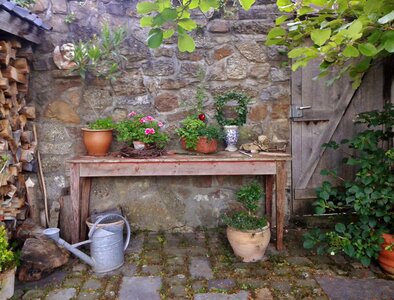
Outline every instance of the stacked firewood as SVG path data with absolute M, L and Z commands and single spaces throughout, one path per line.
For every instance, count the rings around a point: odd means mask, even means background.
M 25 205 L 26 191 L 25 179 L 21 171 L 35 171 L 36 165 L 36 148 L 37 144 L 33 128 L 29 128 L 28 121 L 35 119 L 35 107 L 26 104 L 26 95 L 28 91 L 28 81 L 30 69 L 29 62 L 32 56 L 31 47 L 22 47 L 21 42 L 15 39 L 5 40 L 0 40 L 0 172 L 0 220 L 18 218 L 23 219 L 26 211 Z

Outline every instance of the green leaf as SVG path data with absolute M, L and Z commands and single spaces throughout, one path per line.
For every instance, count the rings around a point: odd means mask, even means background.
M 366 44 L 360 44 L 358 47 L 358 49 L 361 53 L 362 54 L 369 57 L 373 56 L 377 54 L 377 50 L 374 45 L 373 45 L 369 43 L 364 43 Z
M 316 45 L 321 46 L 330 38 L 331 34 L 331 29 L 316 29 L 311 32 L 311 38 Z
M 287 16 L 283 15 L 279 17 L 275 20 L 275 24 L 278 26 L 285 22 L 288 18 Z
M 315 213 L 319 215 L 324 214 L 326 211 L 324 207 L 316 207 L 315 209 Z
M 394 53 L 394 39 L 387 39 L 384 43 L 383 45 L 385 50 L 390 53 Z
M 174 33 L 174 30 L 172 29 L 167 29 L 169 30 L 165 30 L 163 33 L 163 38 L 166 39 L 170 38 Z
M 280 37 L 286 35 L 286 30 L 280 27 L 276 27 L 272 28 L 269 32 L 267 36 L 268 39 L 273 38 Z
M 202 12 L 207 12 L 212 8 L 216 9 L 219 8 L 219 1 L 217 0 L 200 0 L 199 6 Z
M 345 225 L 342 223 L 337 223 L 335 226 L 335 230 L 340 233 L 344 233 L 346 229 Z
M 191 37 L 187 34 L 182 34 L 178 36 L 178 49 L 182 52 L 193 52 L 195 49 L 195 43 L 192 37 Z
M 305 55 L 305 48 L 296 48 L 294 49 L 289 52 L 288 53 L 288 57 L 290 58 L 294 58 Z
M 394 20 L 394 10 L 392 11 L 386 15 L 380 18 L 378 21 L 379 24 L 386 24 Z
M 151 48 L 158 48 L 162 44 L 163 38 L 163 33 L 161 29 L 155 28 L 156 29 L 152 29 L 149 33 L 148 40 L 147 38 L 148 46 Z
M 201 1 L 197 0 L 183 0 L 183 5 L 185 5 L 190 1 L 189 5 L 189 9 L 194 9 L 198 7 L 199 6 L 199 2 Z
M 318 6 L 323 6 L 327 4 L 327 0 L 311 0 L 311 3 Z
M 346 57 L 358 57 L 359 55 L 359 51 L 355 47 L 351 45 L 347 45 L 343 52 L 343 55 Z
M 361 257 L 360 262 L 365 266 L 369 266 L 371 262 L 371 259 L 367 257 Z
M 161 13 L 161 14 L 165 20 L 175 20 L 177 17 L 177 13 L 176 9 L 169 8 L 165 8 Z
M 150 13 L 154 11 L 158 11 L 159 7 L 156 3 L 150 2 L 139 2 L 137 5 L 137 12 L 140 14 L 145 14 Z
M 194 20 L 190 19 L 182 19 L 178 21 L 178 25 L 185 29 L 185 30 L 190 31 L 196 28 L 197 26 L 196 22 Z
M 314 240 L 308 239 L 309 240 L 305 240 L 303 243 L 303 247 L 306 249 L 312 249 L 315 245 L 316 244 Z
M 153 17 L 149 16 L 145 16 L 140 19 L 140 23 L 141 27 L 152 27 L 153 23 Z
M 354 40 L 359 39 L 357 38 L 361 37 L 361 33 L 363 26 L 361 21 L 360 20 L 356 20 L 352 22 L 352 23 L 346 31 L 347 35 Z
M 255 0 L 239 0 L 239 1 L 241 5 L 244 10 L 249 10 L 251 6 L 255 3 Z

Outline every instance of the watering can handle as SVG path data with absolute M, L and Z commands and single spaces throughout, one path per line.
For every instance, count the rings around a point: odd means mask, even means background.
M 98 224 L 105 219 L 112 216 L 113 217 L 119 217 L 123 219 L 126 225 L 127 229 L 127 236 L 124 247 L 124 251 L 126 250 L 129 244 L 130 240 L 131 232 L 129 224 L 126 218 L 121 215 L 117 214 L 108 214 L 98 218 L 96 222 L 93 225 L 88 234 L 89 239 L 91 239 L 95 231 Z

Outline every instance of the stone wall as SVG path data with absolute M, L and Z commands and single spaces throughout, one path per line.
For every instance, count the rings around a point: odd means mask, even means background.
M 203 82 L 209 95 L 204 104 L 208 119 L 213 119 L 213 96 L 217 93 L 234 89 L 244 91 L 252 97 L 253 101 L 250 105 L 247 124 L 242 128 L 241 141 L 250 141 L 261 134 L 268 135 L 273 142 L 289 142 L 290 126 L 288 115 L 290 100 L 289 70 L 286 57 L 279 48 L 269 48 L 264 45 L 266 35 L 275 17 L 275 1 L 261 0 L 248 12 L 227 10 L 221 17 L 216 15 L 210 20 L 199 17 L 199 28 L 194 36 L 197 46 L 196 52 L 190 54 L 178 52 L 176 43 L 169 42 L 159 49 L 151 50 L 146 45 L 147 30 L 140 28 L 135 8 L 137 0 L 98 0 L 94 1 L 38 0 L 32 10 L 53 26 L 53 31 L 46 34 L 43 43 L 35 50 L 30 96 L 37 106 L 40 148 L 50 200 L 57 199 L 64 187 L 68 186 L 68 171 L 66 161 L 70 157 L 85 153 L 81 138 L 80 128 L 97 116 L 111 116 L 116 120 L 123 119 L 131 111 L 150 113 L 166 123 L 165 128 L 173 136 L 169 148 L 179 148 L 174 132 L 180 120 L 195 110 L 196 104 L 195 96 L 199 69 L 205 72 Z M 187 178 L 100 179 L 93 182 L 91 207 L 98 210 L 122 205 L 134 225 L 149 229 L 204 226 L 216 226 L 220 212 L 226 208 L 233 197 L 234 190 L 241 184 L 254 178 L 195 177 Z M 128 59 L 125 73 L 112 87 L 107 81 L 91 78 L 84 81 L 66 71 L 58 70 L 53 62 L 52 55 L 55 46 L 88 38 L 99 32 L 102 22 L 124 26 L 127 30 L 127 38 L 122 52 Z M 64 22 L 70 13 L 75 13 L 76 20 L 69 25 Z M 152 215 L 160 217 L 160 222 L 153 220 Z M 113 150 L 119 147 L 115 142 Z

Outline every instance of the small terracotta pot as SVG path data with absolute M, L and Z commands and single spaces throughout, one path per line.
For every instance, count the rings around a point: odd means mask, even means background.
M 388 273 L 392 275 L 394 275 L 394 249 L 390 250 L 385 250 L 386 247 L 393 244 L 394 242 L 394 236 L 390 234 L 382 234 L 382 236 L 384 240 L 383 244 L 381 246 L 381 250 L 378 257 L 378 261 L 382 269 Z
M 108 152 L 110 148 L 112 141 L 112 135 L 113 129 L 99 130 L 94 130 L 83 128 L 83 139 L 84 143 L 89 155 L 96 156 L 105 156 Z
M 270 234 L 269 224 L 263 228 L 255 230 L 243 231 L 238 230 L 228 226 L 226 233 L 227 233 L 227 237 L 234 252 L 238 256 L 242 258 L 243 262 L 252 262 L 260 260 L 264 257 L 265 252 L 270 240 L 271 232 Z
M 181 146 L 184 150 L 193 151 L 206 154 L 213 153 L 217 152 L 218 142 L 216 139 L 208 139 L 207 137 L 203 136 L 204 137 L 200 137 L 197 143 L 196 149 L 190 149 L 186 148 L 186 142 L 185 138 L 181 138 Z

